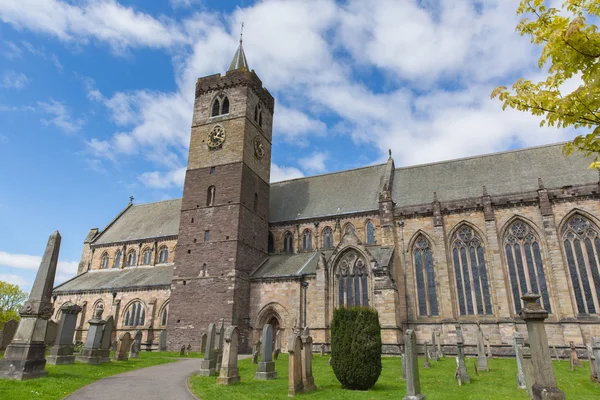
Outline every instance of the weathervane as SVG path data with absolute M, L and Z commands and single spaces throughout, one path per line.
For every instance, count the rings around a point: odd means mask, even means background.
M 243 35 L 244 22 L 241 22 L 240 38 L 240 44 L 242 43 Z

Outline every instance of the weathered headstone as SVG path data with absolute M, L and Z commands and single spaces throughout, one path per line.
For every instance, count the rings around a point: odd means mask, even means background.
M 111 341 L 114 328 L 114 320 L 113 316 L 109 316 L 106 321 L 103 327 L 103 331 L 100 344 L 100 352 L 101 362 L 110 362 Z
M 289 373 L 288 396 L 293 396 L 304 391 L 302 376 L 302 341 L 301 336 L 296 333 L 292 333 L 288 340 L 289 366 Z
M 574 342 L 571 341 L 569 344 L 570 348 L 570 367 L 571 371 L 573 371 L 575 366 L 581 366 L 581 362 L 580 362 Z
M 477 346 L 478 354 L 477 361 L 478 371 L 489 371 L 488 364 L 488 359 L 485 353 L 485 343 L 483 331 L 479 323 L 477 323 L 478 328 L 477 333 Z
M 430 356 L 433 360 L 438 361 L 439 361 L 439 357 L 437 355 L 436 338 L 435 333 L 436 332 L 432 331 L 431 336 L 432 341 L 431 342 L 431 347 Z
M 256 365 L 258 364 L 258 353 L 259 355 L 258 351 L 254 351 L 252 357 L 252 363 Z
M 487 350 L 487 355 L 488 359 L 493 357 L 492 351 L 491 350 L 490 339 L 489 335 L 486 335 L 485 338 Z
M 201 336 L 201 350 L 200 348 L 201 353 L 205 353 L 206 349 L 207 335 L 208 334 L 204 333 Z
M 273 347 L 273 330 L 272 325 L 266 324 L 263 328 L 261 350 L 261 358 L 258 364 L 258 369 L 255 375 L 255 379 L 264 380 L 271 380 L 277 378 L 277 373 L 275 370 L 275 364 L 272 359 Z
M 216 329 L 214 323 L 210 323 L 208 328 L 207 335 L 206 350 L 204 354 L 204 358 L 201 362 L 200 368 L 198 374 L 202 376 L 211 376 L 215 375 L 216 371 L 216 358 L 214 353 L 215 345 L 216 333 Z
M 320 355 L 323 356 L 325 355 L 325 345 L 323 344 L 321 344 L 320 349 Z
M 7 347 L 4 357 L 0 360 L 0 378 L 14 379 L 19 380 L 38 378 L 48 374 L 45 368 L 46 363 L 45 354 L 46 349 L 45 336 L 47 323 L 53 312 L 51 295 L 57 266 L 61 237 L 57 230 L 50 237 L 48 242 L 30 294 L 28 299 L 19 310 L 21 320 L 12 341 Z
M 406 389 L 407 393 L 403 400 L 422 400 L 426 398 L 421 392 L 420 385 L 416 336 L 413 329 L 407 329 L 404 337 L 406 365 Z
M 402 372 L 401 376 L 403 380 L 406 380 L 406 343 L 404 353 L 401 354 L 401 366 Z
M 600 383 L 600 337 L 592 337 L 591 339 L 591 343 L 593 355 L 595 359 L 595 362 L 597 374 L 597 379 Z
M 590 376 L 593 381 L 598 381 L 598 372 L 596 368 L 596 364 L 593 355 L 592 345 L 588 344 L 586 346 L 586 351 L 589 363 L 590 371 Z
M 522 361 L 522 349 L 524 345 L 524 339 L 523 335 L 519 332 L 515 332 L 513 335 L 513 343 L 516 359 L 517 365 L 517 369 L 518 367 L 516 378 L 518 388 L 525 389 L 526 386 L 523 368 Z
M 259 358 L 261 355 L 261 349 L 262 343 L 260 339 L 255 343 L 254 349 L 258 354 Z
M 561 400 L 565 399 L 565 395 L 557 386 L 550 356 L 548 342 L 544 324 L 544 320 L 548 317 L 548 313 L 537 301 L 541 295 L 531 293 L 527 293 L 521 297 L 525 304 L 520 313 L 521 318 L 526 321 L 531 351 L 531 360 L 534 372 L 534 382 L 532 388 L 533 400 Z
M 458 365 L 457 374 L 459 379 L 461 383 L 470 383 L 470 377 L 467 371 L 465 362 L 464 345 L 461 326 L 458 324 L 454 327 L 456 328 L 457 344 L 457 350 L 458 356 L 457 354 Z
M 312 391 L 316 389 L 314 382 L 314 378 L 312 372 L 312 338 L 309 331 L 308 327 L 305 327 L 301 336 L 302 344 L 302 373 L 304 392 L 308 392 Z
M 57 336 L 58 328 L 58 323 L 55 322 L 51 320 L 49 320 L 47 325 L 45 337 L 45 341 L 46 345 L 52 345 L 55 341 Z
M 69 364 L 73 364 L 75 360 L 73 353 L 74 351 L 73 338 L 75 331 L 78 314 L 83 308 L 71 303 L 66 303 L 60 308 L 61 314 L 57 336 L 46 362 L 50 364 L 58 365 Z
M 166 351 L 167 349 L 167 330 L 165 329 L 160 333 L 159 340 L 159 350 L 162 351 Z
M 134 339 L 130 347 L 129 358 L 137 358 L 139 357 L 140 347 L 140 341 L 136 339 Z
M 435 333 L 436 337 L 437 351 L 438 362 L 443 356 L 441 344 L 441 333 L 438 331 L 436 331 Z
M 224 334 L 225 330 L 224 325 L 224 318 L 220 318 L 217 324 L 216 331 L 215 347 L 216 363 L 216 374 L 220 371 L 222 361 L 222 357 L 224 338 Z
M 430 364 L 429 357 L 428 344 L 426 341 L 424 344 L 424 360 L 425 358 L 424 364 L 424 368 L 430 368 L 431 365 Z
M 191 355 L 191 349 L 192 351 L 191 344 L 188 344 L 187 348 L 186 349 L 186 355 L 189 356 Z
M 238 344 L 239 332 L 236 326 L 229 326 L 225 331 L 223 337 L 224 341 L 222 363 L 219 376 L 217 379 L 217 384 L 228 385 L 240 382 L 240 378 L 237 365 L 238 357 Z
M 141 330 L 137 330 L 134 336 L 134 341 L 135 339 L 138 343 L 138 349 L 141 349 L 143 334 Z
M 76 359 L 78 361 L 90 364 L 98 364 L 102 362 L 101 360 L 100 343 L 102 338 L 103 328 L 106 322 L 107 321 L 102 320 L 102 315 L 104 310 L 101 305 L 96 308 L 93 318 L 88 321 L 89 326 L 85 343 Z
M 186 346 L 184 345 L 182 345 L 180 349 L 179 355 L 182 356 L 186 355 L 185 354 Z
M 522 346 L 520 354 L 523 368 L 524 383 L 529 395 L 529 398 L 532 399 L 533 397 L 532 387 L 534 382 L 534 375 L 535 375 L 531 358 L 531 351 L 529 347 Z
M 18 327 L 19 323 L 16 319 L 12 319 L 5 322 L 0 333 L 0 351 L 4 351 L 12 341 Z
M 120 334 L 118 340 L 117 349 L 114 356 L 114 361 L 128 361 L 128 353 L 132 345 L 133 340 L 129 332 L 125 332 Z

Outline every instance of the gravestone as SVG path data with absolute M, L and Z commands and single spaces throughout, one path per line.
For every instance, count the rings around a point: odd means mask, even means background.
M 205 353 L 206 349 L 207 335 L 208 334 L 204 333 L 201 336 L 201 350 L 200 348 L 201 353 Z
M 55 321 L 49 320 L 47 325 L 45 337 L 45 341 L 46 345 L 51 345 L 55 342 L 57 335 L 58 329 L 58 325 Z
M 402 400 L 424 400 L 425 396 L 421 392 L 420 385 L 416 336 L 413 329 L 407 329 L 404 337 L 406 365 L 406 395 Z
M 188 344 L 187 349 L 186 347 L 186 352 L 187 356 L 190 356 L 191 354 L 191 349 L 192 351 L 191 344 Z
M 523 368 L 524 383 L 529 395 L 529 398 L 532 399 L 533 397 L 532 387 L 534 382 L 534 374 L 533 366 L 531 358 L 531 351 L 529 347 L 523 346 L 520 351 L 521 361 Z
M 487 350 L 487 354 L 488 358 L 492 358 L 493 357 L 491 349 L 490 340 L 489 334 L 485 336 Z
M 436 337 L 437 351 L 438 362 L 443 356 L 441 344 L 441 333 L 438 331 L 436 331 L 435 333 Z
M 589 361 L 590 373 L 591 380 L 596 381 L 598 381 L 598 372 L 596 368 L 596 364 L 594 359 L 593 358 L 593 352 L 591 344 L 587 344 L 586 347 L 587 356 Z
M 439 361 L 439 357 L 437 354 L 436 340 L 436 336 L 434 331 L 432 331 L 431 336 L 432 341 L 431 342 L 431 353 L 430 355 L 433 360 L 438 361 Z
M 104 310 L 101 304 L 96 308 L 94 317 L 88 321 L 89 326 L 85 343 L 79 354 L 76 358 L 77 361 L 90 364 L 100 364 L 102 359 L 100 349 L 100 343 L 102 338 L 103 328 L 106 322 L 101 318 Z
M 46 349 L 45 336 L 48 321 L 53 313 L 53 309 L 51 296 L 57 266 L 61 237 L 57 230 L 49 238 L 44 254 L 28 299 L 20 308 L 19 313 L 21 319 L 11 342 L 7 347 L 3 357 L 0 361 L 0 378 L 14 379 L 19 380 L 30 379 L 47 376 L 45 353 Z
M 575 366 L 581 366 L 581 362 L 580 362 L 574 342 L 571 341 L 569 344 L 570 348 L 570 367 L 571 371 L 573 371 Z
M 401 376 L 403 380 L 406 380 L 406 344 L 404 353 L 401 354 L 401 362 L 402 372 Z
M 428 369 L 432 365 L 430 365 L 428 348 L 428 344 L 429 343 L 425 342 L 424 347 L 424 357 L 425 361 L 424 362 L 424 368 Z
M 78 314 L 82 309 L 81 307 L 71 303 L 66 303 L 60 308 L 61 314 L 57 336 L 49 355 L 47 361 L 50 364 L 56 365 L 73 364 L 75 360 L 73 353 L 74 351 L 73 338 L 75 331 Z
M 185 345 L 182 345 L 180 349 L 179 355 L 182 356 L 186 355 L 185 354 L 185 352 L 186 348 Z
M 461 383 L 470 383 L 470 377 L 467 371 L 465 362 L 464 345 L 461 326 L 459 324 L 455 325 L 456 330 L 457 342 L 457 354 L 458 352 L 457 359 L 458 364 L 457 373 L 458 377 Z
M 132 345 L 133 340 L 129 332 L 125 332 L 120 334 L 118 340 L 117 349 L 114 356 L 114 361 L 128 361 L 128 353 Z
M 301 336 L 296 333 L 292 333 L 288 340 L 289 370 L 288 396 L 293 396 L 304 391 L 302 376 L 302 341 Z
M 167 349 L 167 330 L 165 329 L 160 333 L 159 340 L 159 350 L 162 351 L 166 351 Z
M 229 385 L 240 382 L 240 378 L 237 364 L 238 358 L 238 345 L 239 331 L 236 326 L 229 326 L 225 331 L 223 337 L 224 341 L 222 359 L 222 363 L 219 376 L 217 379 L 217 384 L 225 385 Z
M 323 356 L 325 355 L 325 345 L 323 344 L 321 344 L 320 349 L 320 355 Z
M 198 374 L 202 376 L 212 376 L 216 374 L 216 358 L 214 353 L 215 345 L 216 333 L 216 329 L 214 323 L 210 323 L 208 328 L 207 335 L 206 349 L 204 354 L 204 358 L 201 362 L 200 368 Z
M 273 359 L 276 361 L 277 360 L 280 353 L 280 349 L 279 348 L 275 349 L 275 350 L 273 354 Z
M 19 322 L 14 319 L 12 319 L 5 322 L 0 333 L 0 351 L 4 351 L 12 341 L 18 327 Z
M 597 371 L 598 379 L 597 379 L 600 383 L 600 337 L 591 337 L 593 355 L 595 359 L 596 371 Z
M 111 344 L 112 333 L 114 329 L 114 319 L 111 315 L 106 321 L 104 325 L 100 345 L 100 352 L 101 362 L 110 362 L 110 358 Z
M 271 380 L 277 378 L 277 373 L 275 370 L 275 364 L 272 359 L 273 347 L 273 330 L 272 325 L 266 324 L 263 328 L 261 350 L 261 359 L 258 363 L 258 369 L 255 375 L 255 379 L 264 380 Z
M 134 339 L 130 347 L 129 358 L 137 358 L 139 357 L 140 347 L 140 341 L 139 341 L 136 339 Z
M 484 335 L 481 327 L 478 321 L 477 326 L 478 326 L 477 335 L 477 346 L 478 354 L 477 361 L 478 371 L 489 371 L 488 364 L 488 359 L 485 353 L 485 344 Z
M 275 347 L 276 351 L 278 348 L 281 352 L 281 339 L 283 334 L 283 330 L 282 329 L 278 329 L 275 340 Z
M 138 348 L 141 348 L 142 341 L 143 335 L 141 330 L 137 330 L 134 336 L 134 341 L 135 339 L 138 343 Z
M 222 317 L 218 322 L 216 329 L 216 341 L 215 345 L 216 363 L 216 374 L 220 371 L 222 360 L 222 355 L 224 339 L 224 320 Z
M 255 343 L 254 347 L 254 351 L 258 353 L 258 357 L 262 356 L 261 355 L 261 347 L 262 343 L 260 339 Z
M 524 345 L 524 339 L 523 335 L 519 332 L 515 332 L 513 335 L 513 344 L 516 358 L 517 366 L 517 374 L 516 376 L 517 386 L 522 389 L 526 389 L 525 379 L 523 369 L 521 352 Z
M 258 351 L 254 351 L 252 357 L 252 363 L 257 365 L 258 363 L 258 353 L 259 355 Z
M 312 372 L 312 338 L 309 330 L 306 326 L 303 331 L 301 336 L 302 344 L 302 370 L 303 384 L 304 392 L 308 392 L 312 391 L 316 389 L 314 382 L 314 378 Z
M 548 317 L 548 313 L 537 301 L 541 296 L 533 293 L 527 293 L 521 297 L 525 304 L 520 313 L 521 318 L 526 321 L 531 351 L 531 360 L 534 372 L 534 382 L 532 388 L 533 400 L 565 400 L 565 395 L 557 386 L 550 356 L 548 342 L 544 324 L 544 320 Z

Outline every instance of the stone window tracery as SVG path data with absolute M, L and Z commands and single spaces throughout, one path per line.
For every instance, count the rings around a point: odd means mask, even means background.
M 108 269 L 109 263 L 109 257 L 107 253 L 106 252 L 102 255 L 101 260 L 100 268 L 103 269 Z
M 325 249 L 330 249 L 334 247 L 333 244 L 333 233 L 331 228 L 330 227 L 326 227 L 323 231 L 323 243 L 322 248 Z
M 160 248 L 159 255 L 159 263 L 168 263 L 169 253 L 167 246 L 164 246 Z
M 529 225 L 522 221 L 517 220 L 510 225 L 506 232 L 504 239 L 504 247 L 508 268 L 516 314 L 519 314 L 523 305 L 520 297 L 527 292 L 537 293 L 541 295 L 541 305 L 549 312 L 551 312 L 549 297 L 541 253 L 541 249 L 537 235 Z
M 213 117 L 221 115 L 224 115 L 229 113 L 229 102 L 228 98 L 224 93 L 220 93 L 214 100 L 212 107 L 212 108 L 211 116 Z
M 113 268 L 119 268 L 121 264 L 122 253 L 121 250 L 118 250 L 115 255 L 115 258 Z
M 485 257 L 485 249 L 482 241 L 472 228 L 466 225 L 462 225 L 455 233 L 452 240 L 452 256 L 456 281 L 457 293 L 460 315 L 492 315 L 492 310 L 489 286 L 487 275 Z
M 350 250 L 342 257 L 338 263 L 337 270 L 335 274 L 336 280 L 335 284 L 337 292 L 337 307 L 343 306 L 348 307 L 369 306 L 368 285 L 368 272 L 365 260 L 357 251 Z
M 292 233 L 288 231 L 284 234 L 283 247 L 283 252 L 288 253 L 293 253 L 293 237 Z
M 143 260 L 142 258 L 143 265 L 151 265 L 152 261 L 152 250 L 148 248 L 149 249 L 145 249 L 143 253 Z
M 418 311 L 420 316 L 435 316 L 439 315 L 438 310 L 433 254 L 431 246 L 428 240 L 421 234 L 415 242 L 413 247 L 414 267 L 416 280 Z
M 312 233 L 310 230 L 306 229 L 303 233 L 303 237 L 302 241 L 303 245 L 303 250 L 312 250 Z
M 369 244 L 374 244 L 376 243 L 375 238 L 375 229 L 374 225 L 372 221 L 368 221 L 366 225 L 366 243 Z
M 136 250 L 132 250 L 128 253 L 127 262 L 127 266 L 135 266 L 137 263 L 137 255 L 135 251 Z
M 577 308 L 579 314 L 595 314 L 599 313 L 600 307 L 600 261 L 599 257 L 600 253 L 600 231 L 597 225 L 584 216 L 577 214 L 569 219 L 564 229 L 563 236 L 563 243 L 571 281 L 573 290 L 575 297 Z
M 143 326 L 145 323 L 145 308 L 143 304 L 139 301 L 134 301 L 128 308 L 125 314 L 123 325 L 128 327 Z

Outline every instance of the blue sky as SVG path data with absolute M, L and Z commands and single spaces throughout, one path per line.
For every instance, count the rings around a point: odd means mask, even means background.
M 519 76 L 538 78 L 537 49 L 515 32 L 517 1 L 382 0 L 230 1 L 219 0 L 123 1 L 3 0 L 0 4 L 0 212 L 0 278 L 29 289 L 49 234 L 58 229 L 63 237 L 57 282 L 73 276 L 88 229 L 105 225 L 135 196 L 135 204 L 180 197 L 186 162 L 195 79 L 225 71 L 237 47 L 241 21 L 245 22 L 244 45 L 249 63 L 276 99 L 272 181 L 343 170 L 382 162 L 391 147 L 397 167 L 566 140 L 573 132 L 539 128 L 539 120 L 522 113 L 502 110 L 500 102 L 488 98 L 495 85 L 512 83 Z

